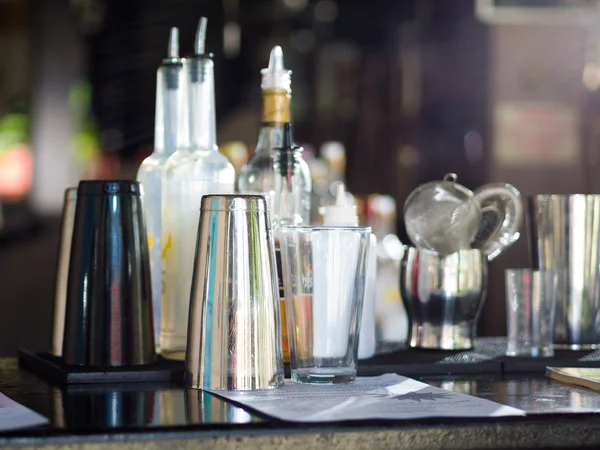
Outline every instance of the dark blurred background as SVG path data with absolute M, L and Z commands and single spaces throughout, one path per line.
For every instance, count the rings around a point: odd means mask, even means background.
M 336 142 L 345 149 L 344 177 L 350 191 L 359 196 L 377 193 L 391 196 L 397 202 L 397 234 L 405 241 L 401 210 L 405 198 L 419 183 L 442 178 L 446 172 L 456 172 L 461 183 L 473 189 L 487 182 L 504 181 L 515 185 L 524 196 L 536 193 L 588 193 L 600 191 L 600 179 L 595 176 L 600 164 L 600 50 L 598 2 L 587 0 L 369 0 L 0 0 L 0 196 L 2 219 L 0 230 L 0 355 L 14 355 L 19 346 L 48 349 L 51 335 L 53 291 L 63 190 L 83 178 L 134 178 L 138 164 L 153 150 L 155 70 L 165 54 L 170 26 L 179 26 L 182 54 L 190 53 L 199 16 L 208 17 L 207 49 L 214 53 L 219 147 L 239 166 L 255 146 L 260 120 L 260 69 L 267 66 L 269 51 L 275 45 L 283 46 L 286 64 L 293 72 L 293 117 L 296 139 L 306 148 L 306 157 L 320 158 L 324 143 Z M 519 242 L 490 265 L 489 293 L 478 331 L 485 336 L 505 334 L 503 269 L 529 265 L 525 228 Z

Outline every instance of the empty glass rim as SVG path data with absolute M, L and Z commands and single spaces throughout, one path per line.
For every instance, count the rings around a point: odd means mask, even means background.
M 371 226 L 354 226 L 332 225 L 283 225 L 279 227 L 279 231 L 337 231 L 341 230 L 369 232 L 371 231 Z

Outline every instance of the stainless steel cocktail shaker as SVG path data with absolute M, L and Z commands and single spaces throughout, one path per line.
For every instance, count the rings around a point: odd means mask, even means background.
M 110 366 L 138 365 L 155 361 L 155 351 L 152 313 L 149 259 L 146 232 L 142 215 L 140 185 L 135 181 L 80 181 L 78 188 L 68 278 L 63 358 L 67 364 L 105 367 Z
M 188 387 L 199 389 L 234 390 L 268 389 L 280 386 L 284 379 L 281 336 L 280 308 L 273 239 L 265 197 L 258 195 L 207 195 L 202 198 L 192 286 L 186 353 L 184 384 Z
M 600 348 L 600 195 L 554 195 L 550 194 L 533 196 L 528 199 L 528 220 L 530 251 L 533 269 L 556 272 L 557 278 L 557 288 L 554 342 L 555 347 L 575 350 Z

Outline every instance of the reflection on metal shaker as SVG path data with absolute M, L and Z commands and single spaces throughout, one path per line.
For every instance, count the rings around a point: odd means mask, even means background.
M 555 271 L 558 276 L 554 340 L 554 347 L 571 350 L 600 348 L 600 195 L 553 195 L 549 194 L 528 197 L 528 224 L 531 261 L 534 269 Z

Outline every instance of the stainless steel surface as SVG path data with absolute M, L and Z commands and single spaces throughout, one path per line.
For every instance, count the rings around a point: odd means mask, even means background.
M 53 331 L 52 346 L 51 352 L 56 356 L 62 356 L 66 304 L 70 254 L 73 231 L 77 188 L 72 187 L 65 190 L 60 234 L 55 287 Z
M 409 317 L 410 347 L 452 350 L 472 348 L 478 320 L 486 294 L 487 260 L 480 250 L 464 250 L 445 257 L 427 250 L 408 248 L 405 253 L 401 268 L 401 294 Z
M 528 198 L 528 220 L 530 251 L 533 268 L 556 271 L 559 275 L 557 291 L 554 342 L 556 348 L 585 349 L 600 347 L 600 195 L 580 195 L 536 195 Z
M 113 366 L 146 364 L 155 361 L 154 334 L 153 330 L 149 260 L 146 233 L 142 213 L 139 183 L 134 181 L 80 181 L 78 188 L 68 282 L 63 357 L 66 363 L 76 365 Z
M 265 197 L 257 195 L 210 195 L 202 197 L 191 298 L 186 353 L 184 384 L 195 389 L 243 390 L 276 388 L 283 383 L 283 368 L 281 334 L 280 308 L 273 239 Z

